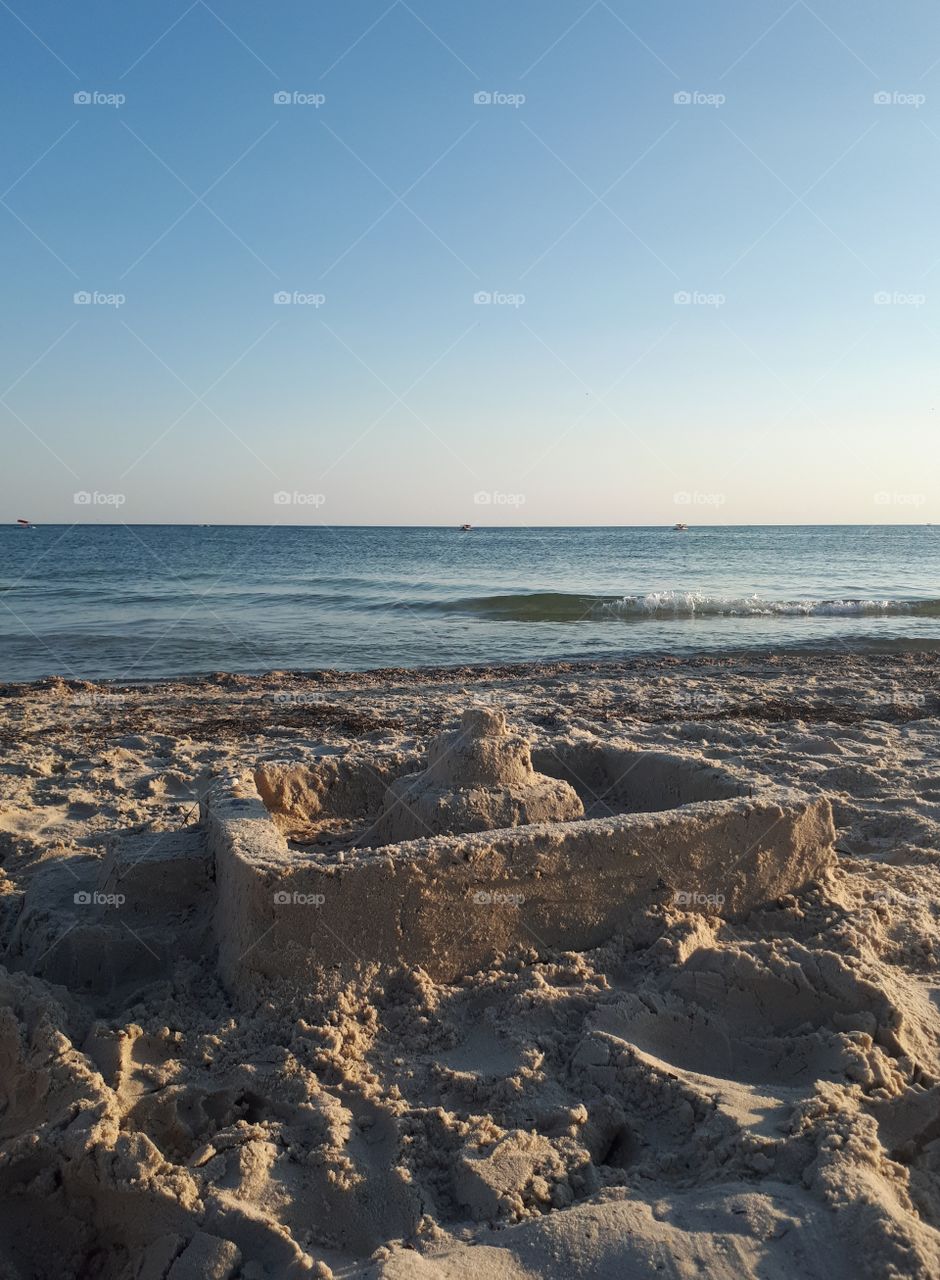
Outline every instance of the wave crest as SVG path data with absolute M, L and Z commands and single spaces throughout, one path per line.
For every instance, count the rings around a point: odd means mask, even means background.
M 713 618 L 815 617 L 940 616 L 940 600 L 846 598 L 774 600 L 754 595 L 732 597 L 669 590 L 643 594 L 617 596 L 551 592 L 527 592 L 465 597 L 447 601 L 410 602 L 407 607 L 439 613 L 459 613 L 495 621 L 589 622 Z

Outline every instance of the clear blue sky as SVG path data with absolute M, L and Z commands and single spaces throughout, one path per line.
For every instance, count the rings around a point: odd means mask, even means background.
M 2 518 L 144 522 L 533 523 L 917 522 L 940 519 L 937 467 L 940 406 L 940 16 L 929 0 L 717 3 L 531 0 L 288 3 L 170 0 L 158 5 L 10 0 L 0 5 L 2 136 Z M 121 496 L 122 503 L 74 503 L 75 492 Z M 275 492 L 323 496 L 318 503 L 274 503 Z M 326 301 L 276 305 L 278 291 Z M 73 95 L 124 95 L 120 106 Z

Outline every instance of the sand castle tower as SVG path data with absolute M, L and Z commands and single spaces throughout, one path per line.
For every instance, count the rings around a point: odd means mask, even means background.
M 582 817 L 585 810 L 579 797 L 569 783 L 535 772 L 528 743 L 521 735 L 509 732 L 502 710 L 480 707 L 464 711 L 458 730 L 440 735 L 430 745 L 426 770 L 399 778 L 387 788 L 383 811 L 373 834 L 374 843 L 392 843 L 431 835 L 468 833 L 541 822 L 556 822 Z

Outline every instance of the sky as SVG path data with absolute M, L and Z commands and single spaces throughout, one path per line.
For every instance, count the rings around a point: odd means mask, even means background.
M 631 3 L 620 0 L 357 0 L 353 3 L 168 0 L 159 5 L 0 0 L 0 100 L 7 125 L 0 143 L 0 264 L 4 285 L 0 337 L 1 519 L 70 522 L 411 524 L 916 523 L 939 521 L 938 448 L 940 405 L 940 14 L 929 0 L 851 0 Z

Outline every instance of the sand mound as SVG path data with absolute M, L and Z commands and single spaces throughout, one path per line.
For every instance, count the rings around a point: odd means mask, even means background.
M 511 827 L 530 823 L 564 821 L 583 816 L 584 806 L 571 784 L 534 772 L 529 744 L 523 736 L 508 732 L 505 714 L 496 708 L 471 708 L 463 713 L 459 729 L 435 738 L 429 747 L 427 768 L 419 774 L 398 779 L 387 789 L 383 810 L 372 837 L 377 844 L 387 844 L 439 833 L 455 834 Z

